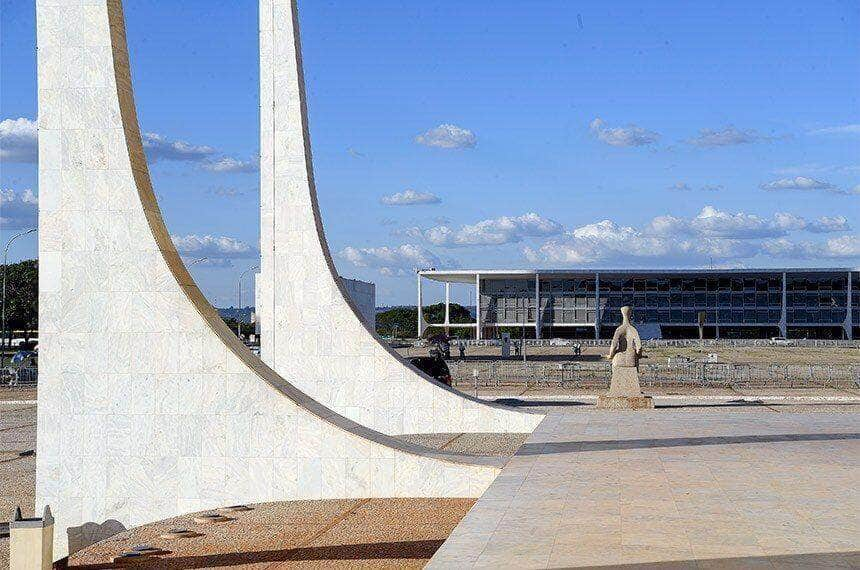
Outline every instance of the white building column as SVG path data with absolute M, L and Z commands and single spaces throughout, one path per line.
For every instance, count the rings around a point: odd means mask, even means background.
M 481 321 L 480 298 L 480 274 L 476 272 L 475 289 L 476 319 L 476 340 L 480 340 L 482 338 L 481 329 Z
M 422 283 L 422 277 L 420 273 L 417 273 L 417 326 L 418 338 L 422 338 L 426 325 L 423 316 L 423 306 Z
M 539 275 L 537 272 L 535 275 L 535 299 L 536 303 L 535 328 L 535 338 L 540 340 L 541 336 L 541 329 L 542 325 L 541 320 L 540 289 Z
M 450 334 L 450 283 L 445 281 L 445 311 L 444 318 L 445 330 L 446 334 Z
M 787 338 L 787 274 L 783 271 L 782 278 L 782 285 L 781 308 L 781 314 L 779 324 L 780 336 Z
M 852 275 L 850 270 L 847 276 L 848 282 L 847 280 L 846 315 L 844 322 L 845 338 L 849 340 L 853 340 L 853 333 L 852 294 Z
M 595 311 L 594 334 L 596 340 L 600 338 L 600 321 L 601 317 L 600 302 L 600 295 L 599 291 L 600 285 L 599 273 L 595 273 Z

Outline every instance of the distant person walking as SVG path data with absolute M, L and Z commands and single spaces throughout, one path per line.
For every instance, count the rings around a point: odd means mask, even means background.
M 463 341 L 461 340 L 458 345 L 459 355 L 460 360 L 464 360 L 465 356 L 465 345 Z

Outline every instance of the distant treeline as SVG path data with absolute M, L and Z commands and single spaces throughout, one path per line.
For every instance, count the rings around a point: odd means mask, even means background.
M 377 313 L 376 318 L 376 329 L 378 334 L 385 337 L 412 338 L 417 337 L 417 306 L 402 306 L 387 309 Z M 455 303 L 450 303 L 450 323 L 457 324 L 474 323 L 475 319 L 468 308 Z M 445 307 L 443 302 L 431 305 L 425 306 L 423 311 L 425 322 L 430 323 L 444 323 Z M 468 329 L 451 329 L 452 336 L 469 336 L 473 333 Z M 434 334 L 442 330 L 434 327 L 425 332 L 425 336 L 429 334 Z

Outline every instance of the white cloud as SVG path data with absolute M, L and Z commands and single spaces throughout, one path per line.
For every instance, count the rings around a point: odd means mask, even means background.
M 818 259 L 822 258 L 833 259 L 853 259 L 860 258 L 860 235 L 846 235 L 829 239 L 822 243 L 806 242 L 793 242 L 784 238 L 765 241 L 762 246 L 765 252 L 773 256 L 793 258 Z
M 754 130 L 740 130 L 733 126 L 728 126 L 720 130 L 704 129 L 700 130 L 698 135 L 686 141 L 689 144 L 696 146 L 705 148 L 753 143 L 772 139 L 760 134 Z
M 381 274 L 390 276 L 395 275 L 406 275 L 411 271 L 433 267 L 437 267 L 443 264 L 442 260 L 432 252 L 418 245 L 410 244 L 405 244 L 395 247 L 384 246 L 380 247 L 362 248 L 347 246 L 338 253 L 340 257 L 358 267 L 369 267 L 378 269 Z M 445 265 L 452 266 L 457 264 L 446 260 Z
M 231 157 L 227 156 L 205 162 L 202 166 L 203 169 L 208 171 L 222 173 L 250 173 L 259 171 L 259 164 L 257 160 L 249 160 L 245 161 Z
M 743 212 L 724 212 L 707 205 L 695 216 L 688 218 L 666 215 L 655 217 L 641 229 L 630 226 L 622 226 L 610 220 L 580 226 L 546 242 L 537 248 L 523 247 L 523 255 L 533 263 L 580 264 L 658 262 L 688 264 L 704 263 L 715 260 L 726 263 L 762 255 L 781 257 L 814 257 L 818 251 L 822 257 L 856 257 L 857 246 L 851 241 L 857 237 L 845 236 L 831 239 L 824 243 L 796 242 L 786 237 L 793 232 L 805 231 L 813 233 L 842 232 L 850 229 L 845 217 L 822 217 L 812 222 L 794 214 L 777 213 L 771 219 Z
M 175 235 L 171 236 L 178 253 L 187 258 L 208 258 L 207 263 L 214 266 L 225 267 L 232 267 L 232 260 L 239 259 L 253 259 L 259 257 L 259 252 L 256 248 L 245 242 L 232 237 L 222 236 L 188 234 L 184 236 Z
M 220 186 L 207 190 L 207 193 L 215 195 L 224 198 L 236 198 L 245 195 L 245 192 L 233 187 L 226 187 Z
M 33 163 L 37 162 L 38 150 L 38 133 L 36 121 L 21 117 L 16 119 L 5 119 L 0 122 L 0 161 L 5 162 Z
M 817 129 L 809 132 L 812 134 L 821 135 L 860 135 L 860 124 L 846 124 L 848 125 L 835 126 Z
M 446 123 L 445 123 L 427 130 L 415 137 L 415 142 L 422 145 L 440 148 L 472 148 L 478 143 L 478 139 L 473 132 L 467 129 Z
M 666 189 L 676 191 L 690 191 L 692 188 L 686 183 L 682 182 L 678 182 L 673 184 Z
M 589 128 L 593 136 L 603 142 L 612 146 L 623 147 L 641 146 L 650 144 L 655 142 L 659 139 L 659 134 L 635 125 L 631 125 L 623 127 L 608 127 L 601 118 L 596 118 L 590 123 Z
M 381 203 L 387 205 L 409 205 L 438 204 L 442 200 L 435 194 L 428 192 L 422 192 L 411 189 L 408 189 L 402 192 L 386 195 L 381 198 Z
M 171 140 L 161 135 L 154 133 L 143 133 L 142 140 L 144 151 L 149 161 L 153 163 L 162 160 L 200 162 L 204 161 L 212 157 L 216 153 L 215 149 L 209 146 L 193 145 L 183 141 Z
M 0 228 L 12 230 L 27 229 L 36 226 L 38 221 L 38 199 L 32 190 L 28 189 L 18 192 L 12 189 L 0 189 Z
M 764 190 L 836 190 L 835 186 L 829 183 L 808 177 L 802 176 L 798 176 L 793 178 L 786 178 L 775 180 L 771 182 L 761 184 L 760 188 Z
M 790 224 L 789 215 L 785 215 L 781 222 L 777 220 L 768 220 L 755 215 L 741 212 L 735 213 L 723 212 L 711 206 L 706 206 L 689 223 L 696 234 L 707 237 L 742 239 L 748 239 L 770 237 L 784 234 L 787 230 L 784 224 Z
M 405 230 L 406 235 L 413 237 L 419 237 L 435 245 L 448 247 L 465 246 L 501 245 L 520 241 L 528 237 L 544 237 L 558 234 L 563 231 L 562 225 L 555 221 L 541 216 L 533 212 L 518 216 L 503 216 L 498 218 L 483 220 L 471 225 L 463 225 L 458 228 L 453 228 L 447 225 L 438 225 L 425 230 L 415 227 Z
M 671 185 L 666 189 L 673 191 L 684 191 L 684 192 L 693 190 L 692 186 L 684 182 L 678 182 Z M 721 191 L 724 187 L 720 185 L 707 184 L 702 186 L 699 188 L 701 191 L 710 192 Z
M 475 134 L 471 131 L 452 124 L 440 124 L 439 126 L 430 129 L 415 137 L 415 142 L 425 146 L 450 149 L 459 148 L 472 148 L 476 146 L 477 140 Z
M 835 216 L 831 217 L 823 216 L 807 225 L 806 230 L 815 233 L 826 233 L 847 231 L 851 229 L 847 219 L 843 216 Z

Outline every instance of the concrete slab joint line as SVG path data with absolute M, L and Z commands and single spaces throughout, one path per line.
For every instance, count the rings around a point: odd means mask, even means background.
M 121 2 L 114 0 L 37 0 L 39 168 L 39 289 L 40 379 L 38 395 L 36 509 L 50 505 L 55 517 L 56 559 L 67 555 L 70 535 L 77 547 L 108 529 L 126 528 L 186 513 L 230 505 L 294 499 L 404 497 L 479 497 L 500 470 L 500 459 L 457 455 L 406 444 L 346 418 L 309 395 L 258 359 L 232 334 L 196 286 L 169 237 L 152 188 L 137 122 Z M 290 37 L 295 14 L 289 3 L 262 3 L 261 37 L 273 37 L 275 26 Z M 276 42 L 277 64 L 296 90 L 299 77 L 295 59 L 280 57 L 294 49 L 290 43 Z M 477 407 L 465 408 L 460 399 L 433 399 L 437 416 L 463 405 L 462 416 L 480 412 Z M 363 369 L 380 367 L 403 366 L 387 356 L 367 359 Z M 273 66 L 270 40 L 263 40 L 261 60 Z M 325 364 L 335 373 L 344 361 L 333 359 Z M 361 396 L 343 394 L 342 405 Z M 503 411 L 507 418 L 535 418 Z M 288 174 L 292 165 L 284 162 L 281 174 Z M 109 354 L 109 358 L 93 359 L 92 354 Z M 356 378 L 363 394 L 368 386 Z M 302 144 L 301 138 L 283 144 Z
M 335 411 L 363 425 L 388 434 L 449 432 L 532 432 L 541 417 L 482 401 L 447 388 L 405 362 L 366 324 L 340 282 L 325 237 L 317 199 L 312 162 L 296 4 L 289 1 L 261 0 L 260 4 L 261 268 L 258 278 L 257 314 L 261 325 L 261 359 L 282 376 L 293 379 L 298 388 Z

